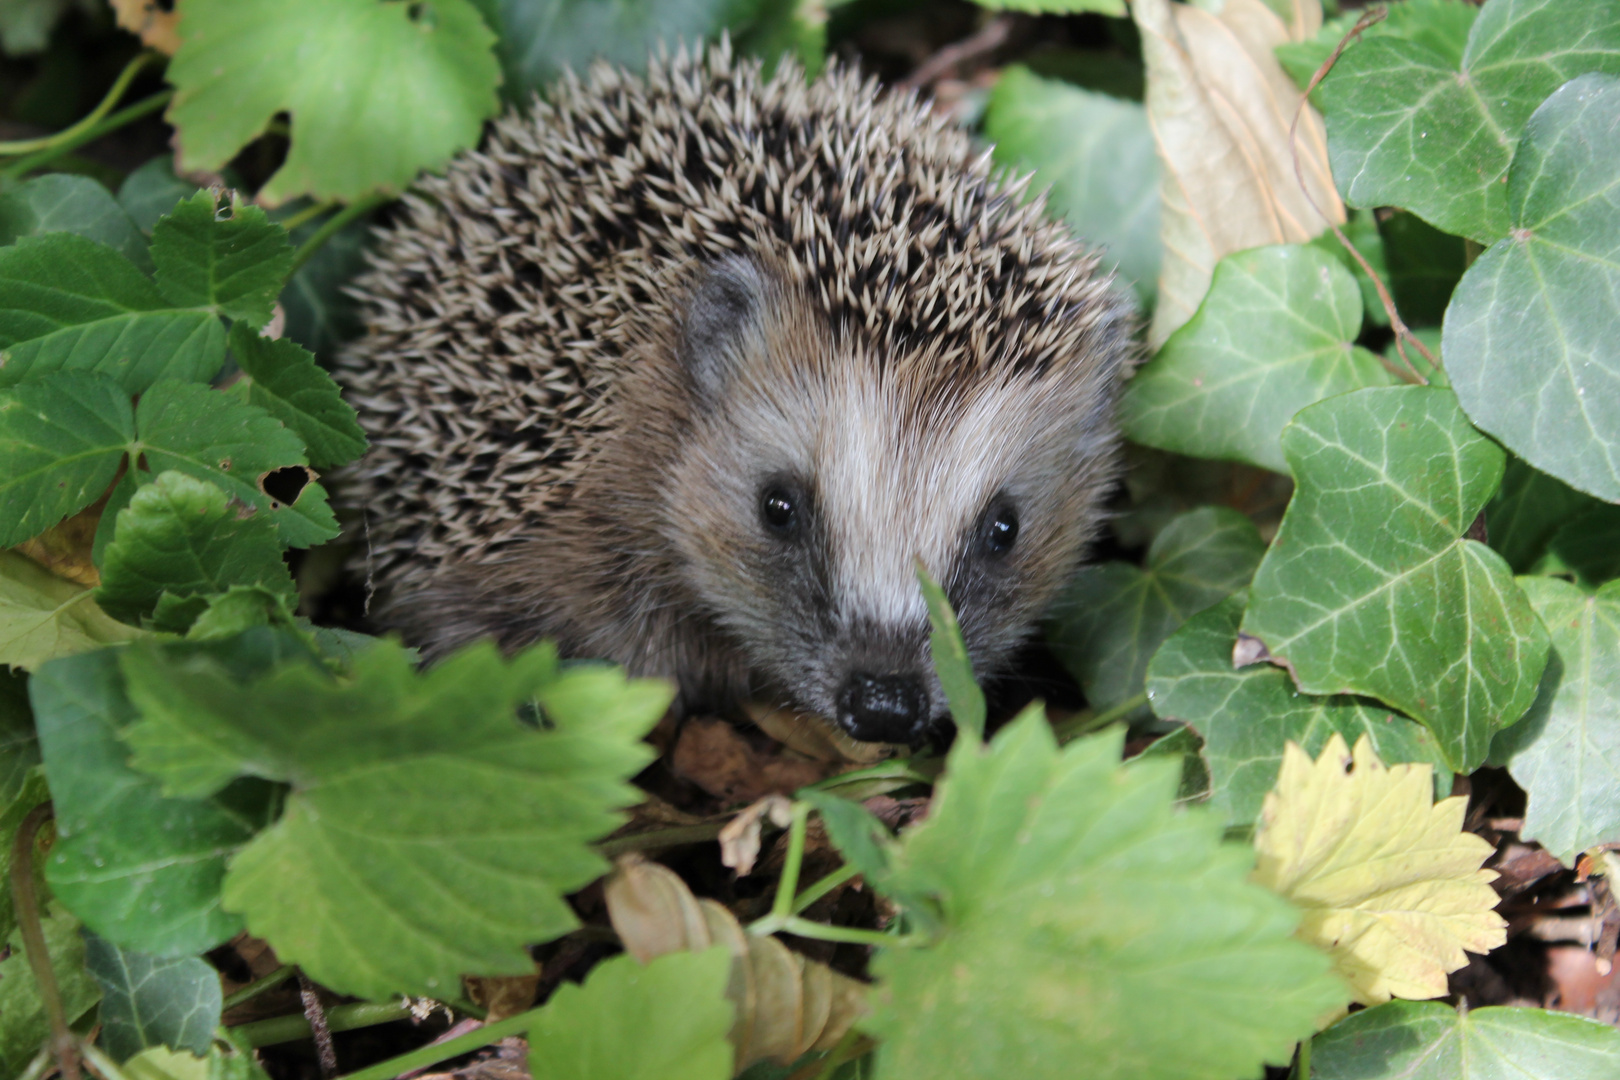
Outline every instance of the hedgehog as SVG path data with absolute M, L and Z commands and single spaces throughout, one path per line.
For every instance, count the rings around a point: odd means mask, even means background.
M 838 64 L 812 81 L 789 61 L 769 76 L 722 44 L 654 56 L 643 76 L 602 62 L 491 124 L 479 148 L 420 181 L 377 235 L 355 288 L 367 330 L 336 365 L 373 445 L 344 481 L 344 500 L 363 517 L 366 564 L 382 620 L 432 656 L 484 635 L 509 649 L 552 638 L 565 656 L 608 660 L 676 683 L 678 709 L 725 712 L 764 701 L 825 719 L 859 742 L 918 745 L 948 729 L 947 699 L 931 662 L 929 615 L 916 573 L 919 564 L 947 591 L 978 678 L 1002 672 L 1093 541 L 1119 466 L 1114 400 L 1134 361 L 1134 312 L 1097 257 L 956 127 L 911 93 L 892 94 Z

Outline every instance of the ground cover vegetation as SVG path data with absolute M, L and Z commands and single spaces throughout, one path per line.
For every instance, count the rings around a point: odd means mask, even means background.
M 1619 1077 L 1620 599 L 1620 0 L 1401 0 L 1383 8 L 1305 0 L 985 0 L 984 5 L 874 0 L 0 0 L 0 861 L 0 1077 L 124 1080 L 405 1075 L 801 1080 L 817 1077 L 1428 1078 Z M 929 95 L 1106 254 L 1141 305 L 1145 360 L 1121 405 L 1131 467 L 1099 557 L 1070 586 L 1017 676 L 980 689 L 942 592 L 920 572 L 958 733 L 948 750 L 853 764 L 816 728 L 664 720 L 671 688 L 535 647 L 509 657 L 475 644 L 431 668 L 366 624 L 364 586 L 341 569 L 365 540 L 333 515 L 324 478 L 365 451 L 361 429 L 323 366 L 358 327 L 342 286 L 358 269 L 369 230 L 417 176 L 477 141 L 484 121 L 596 55 L 638 66 L 656 44 L 721 35 L 767 64 L 847 62 Z

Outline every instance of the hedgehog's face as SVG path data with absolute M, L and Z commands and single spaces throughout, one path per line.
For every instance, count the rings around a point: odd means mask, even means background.
M 942 378 L 922 359 L 873 357 L 860 342 L 839 341 L 822 318 L 741 259 L 715 268 L 692 302 L 683 357 L 694 399 L 693 428 L 668 488 L 666 527 L 682 553 L 688 584 L 743 650 L 761 681 L 863 741 L 917 743 L 948 715 L 946 698 L 931 664 L 928 613 L 915 575 L 918 561 L 946 588 L 980 677 L 1000 669 L 1070 573 L 1095 528 L 1116 442 L 1111 423 L 1112 374 Z

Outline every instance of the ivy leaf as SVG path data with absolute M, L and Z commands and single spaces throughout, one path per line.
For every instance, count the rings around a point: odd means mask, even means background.
M 128 394 L 140 393 L 160 377 L 204 381 L 216 374 L 224 360 L 224 329 L 211 311 L 172 304 L 136 266 L 112 248 L 70 232 L 23 238 L 0 250 L 0 361 L 0 388 L 14 386 L 25 379 L 63 369 L 87 369 L 113 376 Z
M 1229 825 L 1250 825 L 1260 812 L 1266 794 L 1275 785 L 1286 742 L 1295 742 L 1311 754 L 1319 754 L 1331 735 L 1338 734 L 1349 743 L 1367 736 L 1381 760 L 1424 763 L 1434 767 L 1437 793 L 1450 792 L 1451 775 L 1430 731 L 1415 722 L 1349 696 L 1317 697 L 1298 693 L 1286 672 L 1269 664 L 1234 668 L 1231 661 L 1246 598 L 1237 595 L 1193 617 L 1154 654 L 1147 675 L 1147 689 L 1155 713 L 1163 719 L 1186 722 L 1204 737 L 1204 757 L 1210 769 L 1210 803 Z
M 283 227 L 269 219 L 262 208 L 244 203 L 234 195 L 222 206 L 213 191 L 199 191 L 155 224 L 151 248 L 157 284 L 167 298 L 180 307 L 205 308 L 258 329 L 270 321 L 275 300 L 292 266 L 294 254 Z
M 1289 469 L 1278 440 L 1283 428 L 1301 408 L 1334 394 L 1397 382 L 1375 355 L 1353 344 L 1362 323 L 1361 297 L 1354 278 L 1337 259 L 1315 247 L 1282 244 L 1228 255 L 1217 265 L 1210 289 L 1196 313 L 1128 383 L 1119 412 L 1125 434 L 1138 443 L 1197 456 L 1241 461 L 1286 473 Z
M 102 990 L 100 1046 L 119 1063 L 150 1047 L 162 1046 L 206 1056 L 221 1017 L 222 995 L 219 972 L 203 960 L 193 956 L 163 959 L 123 949 L 98 936 L 86 935 L 86 964 Z
M 135 718 L 113 650 L 103 650 L 52 662 L 39 670 L 30 683 L 41 747 L 55 805 L 58 839 L 47 861 L 47 876 L 56 895 L 100 935 L 123 946 L 156 955 L 187 955 L 210 949 L 241 930 L 241 919 L 220 909 L 220 886 L 227 860 L 264 824 L 270 802 L 266 786 L 239 786 L 213 799 L 173 799 L 162 796 L 158 782 L 130 768 L 122 732 Z M 258 638 L 244 637 L 239 649 L 258 643 L 272 656 L 268 632 Z
M 1259 1073 L 1262 1061 L 1283 1062 L 1319 1016 L 1344 1004 L 1344 990 L 1326 972 L 1326 957 L 1290 937 L 1299 917 L 1286 903 L 1248 882 L 1248 851 L 1222 842 L 1220 819 L 1197 808 L 1174 809 L 1180 763 L 1167 760 L 1120 767 L 1122 732 L 1077 740 L 1060 751 L 1038 708 L 1000 730 L 989 746 L 958 739 L 928 818 L 903 836 L 895 871 L 897 888 L 938 898 L 945 928 L 928 947 L 882 950 L 874 960 L 876 1013 L 865 1026 L 884 1040 L 877 1051 L 881 1074 L 889 1078 L 1073 1077 L 1077 1061 L 1091 1078 L 1214 1080 Z
M 1463 0 L 1404 0 L 1389 7 L 1384 19 L 1373 24 L 1347 46 L 1347 51 L 1366 39 L 1386 35 L 1419 42 L 1460 66 L 1468 35 L 1479 9 Z M 1351 12 L 1325 22 L 1311 39 L 1280 46 L 1274 51 L 1281 63 L 1302 90 L 1361 16 L 1359 12 Z
M 1510 456 L 1507 461 L 1501 488 L 1486 508 L 1489 545 L 1504 558 L 1516 574 L 1529 571 L 1546 552 L 1553 536 L 1563 526 L 1588 509 L 1602 505 L 1596 500 L 1533 468 L 1518 458 Z
M 1253 523 L 1241 513 L 1224 507 L 1205 507 L 1178 516 L 1158 534 L 1148 552 L 1144 568 L 1118 561 L 1083 568 L 1054 607 L 1048 642 L 1057 656 L 1082 684 L 1089 705 L 1098 712 L 1115 708 L 1143 690 L 1145 673 L 1156 650 L 1184 621 L 1247 584 L 1266 549 Z M 1147 716 L 1146 707 L 1133 711 L 1132 717 Z
M 1535 467 L 1602 499 L 1620 503 L 1620 352 L 1613 331 L 1620 318 L 1620 266 L 1613 260 L 1620 241 L 1620 139 L 1612 121 L 1620 108 L 1620 79 L 1588 74 L 1557 90 L 1530 118 L 1505 184 L 1504 219 L 1512 234 L 1476 260 L 1460 282 L 1445 321 L 1444 349 L 1457 396 L 1473 421 Z M 1595 4 L 1590 11 L 1606 10 L 1620 40 L 1620 9 Z M 1620 41 L 1616 41 L 1616 68 L 1620 70 Z
M 150 649 L 125 652 L 122 664 L 143 719 L 125 734 L 137 764 L 177 796 L 201 797 L 241 773 L 292 784 L 282 818 L 234 857 L 224 885 L 225 905 L 245 914 L 253 932 L 325 985 L 364 997 L 454 989 L 461 974 L 519 974 L 533 971 L 524 945 L 556 937 L 576 925 L 563 896 L 605 872 L 606 862 L 585 845 L 611 831 L 637 795 L 626 782 L 651 756 L 639 740 L 667 707 L 671 691 L 661 683 L 625 680 L 614 668 L 559 669 L 553 650 L 523 652 L 508 666 L 487 643 L 464 650 L 419 675 L 403 647 L 386 640 L 357 655 L 342 682 L 310 664 L 287 664 L 245 685 L 205 655 L 184 656 Z M 538 731 L 517 722 L 515 708 L 536 697 L 551 728 Z
M 162 1047 L 151 1047 L 124 1063 L 123 1072 L 127 1080 L 268 1080 L 267 1075 L 258 1064 L 253 1050 L 236 1047 L 227 1047 L 222 1040 L 216 1040 L 210 1045 L 206 1058 L 201 1058 L 184 1051 L 178 1052 Z
M 1392 1001 L 1347 1017 L 1313 1039 L 1312 1076 L 1317 1080 L 1369 1080 L 1374 1077 L 1400 1077 L 1404 1080 L 1497 1080 L 1509 1076 L 1526 1080 L 1595 1080 L 1620 1074 L 1620 1030 L 1594 1019 L 1543 1009 L 1512 1007 L 1482 1007 L 1462 1011 L 1438 1002 Z
M 564 983 L 538 1014 L 528 1033 L 530 1074 L 537 1080 L 727 1080 L 732 1075 L 733 1048 L 727 1040 L 734 1008 L 724 995 L 732 966 L 728 949 L 718 946 L 699 952 L 671 952 L 643 964 L 626 954 L 595 964 L 582 984 Z
M 1533 701 L 1548 647 L 1547 637 L 1500 557 L 1481 544 L 1461 538 L 1501 479 L 1505 454 L 1468 424 L 1451 391 L 1433 386 L 1365 390 L 1329 399 L 1301 412 L 1282 437 L 1298 486 L 1275 540 L 1255 575 L 1241 631 L 1263 643 L 1273 660 L 1289 667 L 1300 689 L 1312 694 L 1357 693 L 1376 698 L 1428 725 L 1451 769 L 1470 772 L 1483 761 L 1494 732 L 1518 719 Z
M 1460 61 L 1435 49 L 1435 42 L 1409 30 L 1406 36 L 1374 36 L 1344 53 L 1315 95 L 1326 118 L 1329 155 L 1336 180 L 1348 204 L 1366 209 L 1398 205 L 1445 231 L 1488 244 L 1506 235 L 1511 227 L 1502 179 L 1527 120 L 1540 102 L 1567 80 L 1591 71 L 1620 74 L 1620 10 L 1584 0 L 1489 0 L 1474 21 Z M 1415 20 L 1429 18 L 1429 12 L 1413 12 Z
M 1387 281 L 1400 315 L 1411 326 L 1439 326 L 1451 297 L 1468 264 L 1467 242 L 1461 238 L 1437 230 L 1415 215 L 1402 211 L 1392 211 L 1378 223 L 1388 269 Z M 1457 0 L 1444 0 L 1448 7 L 1474 12 L 1474 8 Z M 1368 307 L 1380 303 L 1376 297 L 1366 300 Z
M 113 619 L 97 607 L 88 588 L 49 573 L 25 557 L 10 551 L 0 551 L 0 663 L 31 672 L 50 660 L 134 639 L 142 633 Z
M 314 355 L 293 341 L 266 339 L 241 323 L 231 329 L 230 350 L 247 378 L 234 384 L 251 404 L 264 409 L 298 434 L 306 445 L 311 463 L 318 468 L 333 467 L 357 459 L 366 450 L 366 440 L 353 408 L 343 400 L 336 382 L 316 364 Z
M 1593 589 L 1620 576 L 1620 504 L 1596 503 L 1558 528 L 1548 544 L 1548 555 L 1536 568 L 1537 573 L 1568 573 L 1579 583 Z
M 119 515 L 112 542 L 104 554 L 101 585 L 95 598 L 105 612 L 135 626 L 152 617 L 149 628 L 183 633 L 213 598 L 236 586 L 261 586 L 291 605 L 296 603 L 296 588 L 282 556 L 275 525 L 263 514 L 231 501 L 218 486 L 178 472 L 167 472 L 139 490 Z
M 20 1077 L 49 1036 L 51 1026 L 18 930 L 6 941 L 10 955 L 0 963 L 0 1075 Z M 76 919 L 66 911 L 54 909 L 43 913 L 42 927 L 64 1014 L 70 1025 L 84 1016 L 97 1002 L 100 990 L 85 968 L 85 945 Z
M 1464 950 L 1484 954 L 1506 942 L 1506 922 L 1493 911 L 1499 899 L 1490 884 L 1498 874 L 1479 867 L 1495 850 L 1485 839 L 1462 830 L 1468 799 L 1459 796 L 1435 802 L 1429 765 L 1383 766 L 1364 735 L 1351 752 L 1336 732 L 1314 762 L 1294 742 L 1287 745 L 1275 790 L 1266 798 L 1255 843 L 1259 856 L 1253 879 L 1292 901 L 1306 913 L 1297 935 L 1327 952 L 1361 1004 L 1378 1004 L 1392 997 L 1431 998 L 1447 993 L 1447 973 L 1465 965 Z
M 478 141 L 482 121 L 496 111 L 500 71 L 491 49 L 496 39 L 469 0 L 423 0 L 419 3 L 379 3 L 374 0 L 187 0 L 181 47 L 169 64 L 168 76 L 177 91 L 166 117 L 178 129 L 179 169 L 183 172 L 219 169 L 265 129 L 277 112 L 290 113 L 293 134 L 285 162 L 258 192 L 259 201 L 272 206 L 302 193 L 321 199 L 355 200 L 374 191 L 399 192 L 421 171 L 440 168 L 455 152 Z
M 997 163 L 1035 172 L 1035 188 L 1046 187 L 1050 209 L 1067 219 L 1078 234 L 1106 249 L 1106 257 L 1135 288 L 1145 310 L 1151 309 L 1156 293 L 1161 251 L 1159 209 L 1160 169 L 1144 106 L 1039 76 L 1023 65 L 1006 67 L 992 91 L 984 119 L 986 137 L 994 142 Z
M 150 268 L 151 263 L 146 240 L 128 213 L 102 185 L 87 177 L 64 173 L 51 173 L 23 182 L 0 195 L 0 244 L 9 244 L 22 237 L 57 232 L 70 232 L 114 249 L 142 269 Z
M 1492 752 L 1493 762 L 1505 763 L 1528 797 L 1523 836 L 1537 841 L 1566 863 L 1591 845 L 1620 836 L 1620 725 L 1614 721 L 1620 714 L 1620 581 L 1609 583 L 1593 595 L 1553 578 L 1522 578 L 1519 583 L 1552 637 L 1552 652 L 1537 700 L 1523 721 L 1499 735 Z
M 137 168 L 126 177 L 118 190 L 117 199 L 137 227 L 144 233 L 151 234 L 159 220 L 173 210 L 178 203 L 193 196 L 199 190 L 197 184 L 181 179 L 174 174 L 172 156 L 164 153 L 149 160 Z
M 931 628 L 930 645 L 933 663 L 947 697 L 954 721 L 959 729 L 972 734 L 975 739 L 983 739 L 986 719 L 985 698 L 975 679 L 971 660 L 956 616 L 943 590 L 930 576 L 919 560 L 916 572 L 929 614 Z

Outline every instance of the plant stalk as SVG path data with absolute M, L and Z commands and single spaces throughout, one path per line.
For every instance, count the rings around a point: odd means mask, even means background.
M 795 916 L 844 883 L 859 875 L 859 870 L 852 864 L 846 864 L 826 875 L 800 893 L 793 901 L 790 912 Z
M 297 249 L 289 276 L 296 273 L 330 238 L 353 221 L 390 201 L 393 196 L 377 193 L 347 205 L 322 224 L 318 230 Z
M 42 167 L 74 150 L 161 108 L 173 97 L 174 90 L 165 90 L 112 114 L 89 128 L 78 132 L 69 138 L 63 133 L 56 137 L 58 141 L 48 148 L 18 159 L 0 168 L 0 177 L 16 178 Z
M 296 965 L 284 964 L 268 975 L 248 984 L 224 999 L 221 1012 L 228 1011 L 254 998 L 280 984 L 297 973 Z
M 80 1080 L 76 1038 L 68 1025 L 44 935 L 38 898 L 34 885 L 34 847 L 39 828 L 54 817 L 53 805 L 47 802 L 35 807 L 24 819 L 15 838 L 12 855 L 11 882 L 15 914 L 28 962 L 35 977 L 40 997 L 51 1026 L 53 1050 L 64 1080 Z
M 156 52 L 146 51 L 138 55 L 128 63 L 100 103 L 87 115 L 72 125 L 52 135 L 29 140 L 0 142 L 0 156 L 24 155 L 53 148 L 74 138 L 97 125 L 112 109 L 127 91 L 131 83 L 144 67 L 159 56 Z
M 325 1013 L 329 1032 L 340 1032 L 381 1024 L 409 1017 L 412 1011 L 408 1001 L 395 1002 L 365 1002 L 336 1006 Z M 258 1021 L 231 1028 L 232 1034 L 244 1040 L 247 1045 L 255 1048 L 312 1037 L 312 1029 L 305 1015 L 298 1013 Z
M 480 1028 L 465 1035 L 418 1049 L 339 1078 L 339 1080 L 391 1080 L 403 1073 L 422 1069 L 475 1050 L 509 1036 L 525 1034 L 541 1011 L 537 1008 Z

